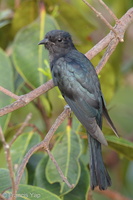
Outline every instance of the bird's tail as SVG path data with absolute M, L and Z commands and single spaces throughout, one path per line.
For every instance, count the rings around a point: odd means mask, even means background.
M 101 148 L 101 144 L 89 134 L 89 139 L 90 155 L 90 178 L 91 184 L 90 182 L 91 188 L 92 189 L 94 189 L 98 185 L 100 190 L 104 190 L 108 188 L 107 187 L 111 186 L 111 179 L 104 165 L 102 157 Z

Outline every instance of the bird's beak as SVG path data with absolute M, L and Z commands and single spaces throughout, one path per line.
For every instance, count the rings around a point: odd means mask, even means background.
M 50 41 L 46 38 L 45 38 L 39 42 L 38 45 L 44 45 L 48 43 Z

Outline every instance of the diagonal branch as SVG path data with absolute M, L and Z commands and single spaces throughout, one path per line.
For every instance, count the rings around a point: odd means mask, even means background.
M 43 148 L 48 154 L 49 152 L 49 144 L 52 137 L 57 129 L 65 119 L 70 114 L 71 110 L 69 107 L 70 106 L 65 106 L 64 110 L 58 117 L 55 122 L 52 126 L 50 130 L 48 132 L 43 141 L 36 145 L 31 148 L 25 156 L 23 160 L 18 169 L 17 174 L 16 180 L 15 183 L 15 192 L 17 192 L 19 183 L 20 183 L 21 178 L 25 167 L 29 159 L 33 154 L 35 152 Z M 64 173 L 60 174 L 61 170 L 57 163 L 56 162 L 56 166 L 58 171 L 61 176 L 63 181 L 70 187 L 72 188 L 74 186 L 70 184 L 63 174 Z M 50 158 L 53 160 L 51 161 L 55 160 L 53 156 L 51 155 L 53 154 L 50 154 Z
M 107 18 L 104 18 L 102 14 L 95 9 L 92 5 L 85 0 L 81 0 L 89 7 L 90 7 L 90 8 L 96 15 L 98 17 L 107 25 L 105 26 L 109 26 L 107 27 L 111 30 L 117 35 L 117 32 L 116 31 L 110 24 L 106 19 Z
M 10 148 L 11 146 L 18 137 L 18 136 L 22 134 L 22 132 L 31 118 L 33 116 L 31 115 L 33 114 L 29 113 L 26 118 L 22 125 L 17 132 L 13 137 L 9 144 Z
M 118 18 L 116 16 L 112 11 L 102 0 L 98 0 L 105 8 L 110 14 L 112 16 L 116 23 L 118 22 Z
M 54 87 L 53 81 L 51 80 L 47 82 L 39 87 L 24 95 L 20 96 L 20 98 L 18 100 L 11 104 L 2 108 L 1 110 L 0 108 L 0 116 L 2 116 L 15 110 L 17 110 L 17 109 L 25 106 L 30 102 L 39 96 L 43 94 L 49 90 Z

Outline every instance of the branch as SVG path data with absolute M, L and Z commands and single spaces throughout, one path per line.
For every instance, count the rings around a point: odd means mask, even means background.
M 113 18 L 117 24 L 118 21 L 118 18 L 116 16 L 112 11 L 102 0 L 98 0 L 105 8 Z
M 117 38 L 116 38 L 112 39 L 112 40 L 109 44 L 104 54 L 97 67 L 96 66 L 96 71 L 98 75 L 102 69 L 107 62 L 111 55 L 114 51 L 115 50 L 117 45 L 119 41 Z
M 117 32 L 115 30 L 110 24 L 103 16 L 100 12 L 99 12 L 89 3 L 85 0 L 81 0 L 89 7 L 90 7 L 90 8 L 96 15 L 98 17 L 107 25 L 105 26 L 108 26 L 110 30 L 112 30 L 117 36 Z
M 4 135 L 1 126 L 0 128 L 0 138 L 3 144 L 5 152 L 7 163 L 8 167 L 11 180 L 12 184 L 12 200 L 15 200 L 15 182 L 13 168 L 12 163 L 10 150 L 10 146 L 6 143 Z
M 116 25 L 115 24 L 114 29 L 115 29 L 117 33 L 117 37 L 119 34 L 119 39 L 122 43 L 124 40 L 124 35 L 126 30 L 129 25 L 133 20 L 133 8 L 130 8 L 118 21 Z M 116 37 L 114 33 L 111 30 L 110 33 L 106 36 L 91 49 L 85 54 L 87 58 L 91 60 L 91 59 L 99 53 L 106 47 L 107 47 L 111 40 Z
M 24 95 L 20 96 L 18 100 L 11 104 L 0 109 L 0 116 L 2 116 L 15 110 L 17 110 L 17 109 L 25 106 L 30 102 L 39 96 L 43 94 L 49 90 L 54 87 L 53 81 L 51 80 L 47 82 L 39 87 Z
M 0 200 L 8 200 L 6 199 L 5 199 L 4 195 L 3 197 L 2 194 L 0 194 Z
M 32 155 L 35 152 L 43 148 L 44 148 L 44 149 L 48 154 L 49 152 L 49 143 L 52 137 L 57 129 L 65 119 L 70 114 L 71 110 L 68 106 L 65 106 L 65 107 L 64 111 L 60 114 L 45 137 L 43 141 L 36 145 L 31 148 L 25 156 L 21 164 L 18 169 L 17 174 L 16 180 L 15 183 L 15 195 L 18 189 L 18 186 L 20 182 L 24 169 L 29 159 Z M 61 170 L 57 163 L 56 162 L 56 166 L 58 171 L 62 178 L 62 179 L 69 187 L 73 188 L 73 185 L 70 184 L 63 174 L 60 173 L 61 171 Z M 50 154 L 50 158 L 52 158 L 52 161 L 55 160 L 53 156 L 51 155 L 53 154 Z
M 22 125 L 17 132 L 13 137 L 10 143 L 9 144 L 10 148 L 13 143 L 18 137 L 19 136 L 23 133 L 22 132 L 27 125 L 27 124 L 31 118 L 32 116 L 31 112 L 30 114 L 28 114 L 25 120 Z
M 17 100 L 18 98 L 19 100 L 19 96 L 6 89 L 1 86 L 0 87 L 0 91 L 9 96 L 12 97 L 12 98 Z

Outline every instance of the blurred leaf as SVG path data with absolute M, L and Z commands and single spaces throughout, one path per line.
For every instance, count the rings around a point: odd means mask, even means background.
M 106 102 L 109 102 L 112 98 L 114 94 L 116 87 L 116 81 L 117 77 L 116 76 L 113 68 L 111 64 L 109 63 L 110 62 L 106 63 L 106 65 L 98 75 L 100 83 L 101 83 L 101 86 L 102 92 Z M 92 62 L 94 66 L 98 66 L 97 65 L 101 58 L 102 53 L 100 53 L 100 56 L 98 56 L 94 57 L 91 61 Z
M 9 59 L 2 49 L 0 49 L 0 86 L 1 86 L 7 89 L 12 92 L 13 92 L 14 88 L 13 81 L 13 71 L 11 65 L 11 63 Z M 12 103 L 12 98 L 7 96 L 7 95 L 3 94 L 5 93 L 0 92 L 0 106 L 1 108 L 11 103 Z M 6 128 L 9 121 L 10 117 L 11 114 L 6 114 L 8 115 L 5 115 L 1 117 L 0 118 L 0 124 L 4 132 Z
M 34 21 L 36 18 L 38 14 L 38 2 L 35 0 L 26 0 L 28 1 L 23 1 L 15 11 L 14 17 L 13 17 L 11 29 L 12 31 L 12 35 L 15 35 L 18 30 Z
M 10 187 L 11 187 L 11 180 L 9 175 L 9 171 L 10 170 L 1 168 L 0 171 L 0 193 L 4 191 L 6 189 Z
M 55 18 L 58 22 L 62 30 L 65 30 L 69 32 L 74 36 L 73 38 L 75 42 L 75 44 L 82 46 L 83 46 L 83 41 L 85 46 L 88 39 L 89 34 L 91 33 L 94 28 L 94 21 L 92 16 L 93 16 L 86 5 L 81 1 L 73 1 L 75 2 L 73 6 L 73 2 L 69 1 L 63 1 L 63 3 L 62 4 L 62 0 L 54 0 L 48 1 L 50 0 L 45 0 L 46 6 L 47 4 L 47 9 L 51 14 L 51 15 L 55 16 Z M 87 15 L 90 17 L 85 17 L 87 16 L 82 13 L 85 13 L 86 10 L 86 13 L 90 13 Z M 79 31 L 82 26 L 83 31 Z M 70 10 L 72 10 L 71 14 L 70 15 Z M 51 11 L 52 9 L 52 13 Z M 77 20 L 78 18 L 78 22 Z M 76 22 L 78 23 L 75 23 Z
M 11 152 L 12 160 L 14 164 L 20 164 L 22 160 L 25 155 L 29 150 L 29 149 L 35 145 L 40 142 L 40 136 L 31 131 L 32 132 L 26 133 L 24 133 L 17 138 L 17 139 L 13 144 L 11 148 Z
M 33 154 L 30 158 L 28 162 L 26 168 L 27 166 L 28 174 L 28 183 L 29 185 L 33 185 L 35 176 L 35 172 L 38 165 L 44 156 L 44 152 L 37 152 Z
M 117 91 L 114 96 L 110 104 L 111 108 L 110 110 L 110 114 L 113 120 L 117 126 L 118 132 L 120 132 L 120 135 L 132 135 L 133 127 L 132 119 L 133 117 L 133 108 L 132 110 L 133 104 L 133 88 L 128 86 L 124 86 L 124 88 L 123 85 Z
M 12 187 L 11 186 L 11 180 L 9 172 L 9 170 L 4 168 L 0 168 L 0 193 L 7 189 L 8 188 Z M 22 176 L 21 183 L 22 184 L 26 184 L 28 179 L 27 175 L 27 171 L 25 170 Z
M 126 157 L 131 160 L 133 160 L 133 142 L 131 142 L 127 140 L 122 138 L 118 138 L 115 136 L 105 136 L 107 140 L 110 147 L 112 148 L 121 155 L 125 156 Z
M 53 193 L 59 195 L 60 193 L 59 194 L 60 189 L 60 185 L 61 184 L 57 183 L 50 184 L 46 178 L 46 176 L 45 172 L 46 166 L 49 158 L 46 154 L 44 158 L 42 158 L 42 159 L 39 163 L 36 169 L 35 176 L 35 182 L 34 184 L 39 187 L 41 187 L 48 190 Z
M 72 184 L 77 185 L 80 175 L 80 168 L 79 161 L 78 161 L 81 151 L 81 143 L 78 135 L 74 132 L 69 130 L 69 126 L 67 130 L 68 131 L 62 135 L 61 136 L 56 143 L 53 149 L 52 148 L 52 153 L 57 162 L 61 169 L 65 177 L 67 177 L 68 181 Z M 67 183 L 62 182 L 62 180 L 55 166 L 51 160 L 49 159 L 48 163 L 46 167 L 46 174 L 47 180 L 51 183 L 60 182 L 61 187 L 60 192 L 63 195 L 67 193 L 71 190 L 66 184 Z
M 13 13 L 11 9 L 6 9 L 8 10 L 4 10 L 0 12 L 0 28 L 1 28 L 6 25 L 10 23 L 12 21 L 10 19 L 13 14 Z
M 43 200 L 62 200 L 59 197 L 52 193 L 44 189 L 37 187 L 29 185 L 21 185 L 20 183 L 19 188 L 19 189 L 16 195 L 17 196 L 16 200 L 38 200 L 36 199 Z M 8 192 L 5 192 L 4 194 L 5 198 L 10 197 L 11 197 L 12 193 Z
M 39 86 L 45 82 L 47 81 L 47 77 L 42 74 L 43 73 L 38 70 L 40 68 L 44 69 L 47 68 L 46 63 L 45 65 L 44 60 L 48 60 L 48 53 L 44 48 L 43 46 L 37 46 L 38 42 L 44 37 L 45 33 L 53 29 L 57 29 L 57 25 L 53 18 L 52 18 L 44 13 L 46 12 L 44 10 L 41 16 L 43 16 L 42 17 L 18 32 L 15 39 L 14 43 L 13 54 L 13 58 L 14 64 L 18 72 L 29 85 L 34 88 Z M 40 28 L 41 25 L 41 30 Z
M 76 187 L 71 191 L 67 194 L 65 195 L 63 200 L 71 200 L 69 199 L 76 200 L 86 200 L 88 199 L 87 195 L 88 197 L 89 180 L 89 171 L 85 165 L 81 162 L 80 161 L 81 171 L 81 175 L 78 183 Z

